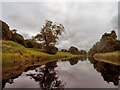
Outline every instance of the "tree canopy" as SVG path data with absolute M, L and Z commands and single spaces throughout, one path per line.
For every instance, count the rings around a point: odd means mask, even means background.
M 93 46 L 89 51 L 89 53 L 92 57 L 95 53 L 103 53 L 115 51 L 120 50 L 120 40 L 117 40 L 117 36 L 115 31 L 113 30 L 112 29 L 111 33 L 107 33 L 103 34 L 100 40 L 101 41 L 96 42 Z
M 51 21 L 46 20 L 45 26 L 44 24 L 43 26 L 40 33 L 35 36 L 35 39 L 38 41 L 43 42 L 43 45 L 47 53 L 54 54 L 56 53 L 57 49 L 55 46 L 55 45 L 57 41 L 57 40 L 62 33 L 63 31 L 64 33 L 64 26 L 61 24 L 59 24 L 55 22 L 55 23 Z M 56 51 L 53 51 L 54 50 Z

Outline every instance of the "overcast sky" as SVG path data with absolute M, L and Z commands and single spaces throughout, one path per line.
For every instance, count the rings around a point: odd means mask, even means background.
M 41 28 L 42 26 L 45 22 L 45 20 L 52 20 L 52 21 L 60 23 L 64 25 L 66 33 L 62 35 L 58 41 L 57 46 L 57 47 L 66 49 L 70 47 L 71 46 L 75 46 L 81 49 L 89 50 L 89 49 L 93 44 L 99 40 L 103 33 L 108 32 L 109 32 L 114 29 L 117 31 L 118 17 L 118 3 L 116 2 L 35 2 L 10 2 L 6 2 L 2 3 L 2 20 L 8 23 L 10 27 L 10 29 L 14 29 L 14 28 L 18 30 L 18 33 L 22 34 L 25 38 L 29 38 L 33 35 L 35 35 L 41 31 Z

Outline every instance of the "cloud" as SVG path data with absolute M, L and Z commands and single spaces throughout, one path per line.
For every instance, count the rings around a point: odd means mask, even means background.
M 3 12 L 2 16 L 3 15 L 2 19 L 8 23 L 11 27 L 11 29 L 16 28 L 20 34 L 21 32 L 25 37 L 29 37 L 33 35 L 35 35 L 39 32 L 40 32 L 42 26 L 45 22 L 46 19 L 54 21 L 62 24 L 65 26 L 66 34 L 63 34 L 58 41 L 57 46 L 60 48 L 68 48 L 73 45 L 74 46 L 78 47 L 80 49 L 84 49 L 89 50 L 89 49 L 93 44 L 99 40 L 102 34 L 106 32 L 110 32 L 112 29 L 116 29 L 117 25 L 117 20 L 116 22 L 118 13 L 117 11 L 118 7 L 117 6 L 117 2 L 72 2 L 27 2 L 15 2 L 7 3 L 9 2 L 4 2 L 2 6 Z

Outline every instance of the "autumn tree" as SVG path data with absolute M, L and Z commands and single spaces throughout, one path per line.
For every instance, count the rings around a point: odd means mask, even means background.
M 55 54 L 58 50 L 55 46 L 55 45 L 57 41 L 57 40 L 62 33 L 63 31 L 64 33 L 64 26 L 61 24 L 57 24 L 55 21 L 55 23 L 51 21 L 47 21 L 47 19 L 45 25 L 43 25 L 41 32 L 35 36 L 35 39 L 41 42 L 42 40 L 43 44 L 43 45 L 47 53 L 51 54 Z

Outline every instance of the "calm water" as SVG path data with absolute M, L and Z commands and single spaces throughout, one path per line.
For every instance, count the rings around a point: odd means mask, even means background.
M 117 88 L 118 86 L 118 77 L 120 74 L 119 70 L 120 68 L 119 66 L 116 66 L 111 64 L 100 62 L 93 60 L 70 60 L 68 61 L 58 61 L 50 62 L 46 64 L 41 66 L 41 67 L 36 68 L 33 70 L 28 70 L 27 72 L 23 72 L 19 77 L 14 79 L 10 79 L 8 83 L 7 81 L 4 88 L 57 88 L 55 87 L 60 88 Z

